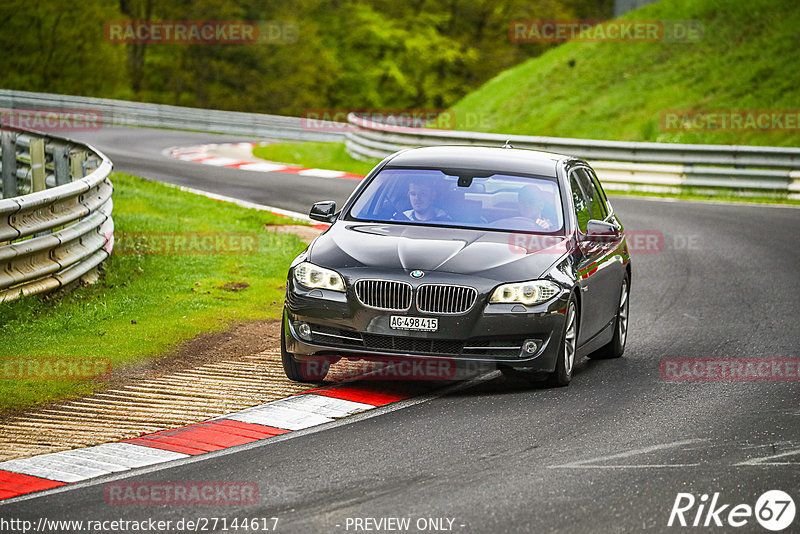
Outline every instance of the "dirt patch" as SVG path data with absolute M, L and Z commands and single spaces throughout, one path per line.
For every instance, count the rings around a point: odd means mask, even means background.
M 152 358 L 140 363 L 114 369 L 110 377 L 103 381 L 103 389 L 118 388 L 144 380 L 155 378 L 171 373 L 221 361 L 234 360 L 280 346 L 280 319 L 271 319 L 240 323 L 223 332 L 199 334 L 194 338 L 183 343 L 175 349 L 160 356 Z M 13 410 L 0 413 L 0 427 L 13 418 L 28 412 L 58 407 L 67 401 L 56 401 L 25 409 Z
M 313 227 L 301 225 L 265 225 L 265 230 L 279 234 L 296 234 L 300 239 L 306 243 L 310 243 L 323 231 Z
M 177 371 L 219 361 L 234 359 L 258 353 L 265 350 L 278 347 L 280 343 L 280 331 L 281 321 L 277 319 L 269 319 L 239 324 L 226 331 L 209 334 L 199 334 L 194 338 L 183 343 L 173 351 L 142 364 L 118 369 L 112 373 L 109 384 L 116 386 L 123 385 L 130 380 L 142 380 L 152 378 Z
M 139 367 L 118 372 L 107 385 L 115 386 L 93 394 L 19 414 L 0 425 L 0 461 L 22 458 L 123 440 L 208 420 L 306 391 L 315 385 L 293 382 L 285 376 L 278 347 L 261 350 L 263 343 L 272 344 L 279 321 L 263 321 L 239 326 L 223 333 L 199 336 L 170 354 Z M 257 342 L 253 342 L 253 333 L 258 333 Z
M 226 291 L 235 292 L 239 292 L 244 290 L 250 287 L 249 283 L 243 282 L 228 282 L 223 285 L 219 288 Z

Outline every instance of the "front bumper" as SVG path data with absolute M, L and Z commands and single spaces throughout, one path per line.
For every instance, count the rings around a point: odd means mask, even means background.
M 518 304 L 488 304 L 488 295 L 497 282 L 487 281 L 480 289 L 476 303 L 467 313 L 456 315 L 440 315 L 422 312 L 413 307 L 407 311 L 387 311 L 370 308 L 361 304 L 350 283 L 346 293 L 323 290 L 308 290 L 298 285 L 290 278 L 287 284 L 287 294 L 284 312 L 284 332 L 286 349 L 299 362 L 323 359 L 335 361 L 341 358 L 376 361 L 421 360 L 449 360 L 453 362 L 473 362 L 484 367 L 488 364 L 507 366 L 527 371 L 544 372 L 554 371 L 563 334 L 566 307 L 570 293 L 566 289 L 548 302 L 531 307 Z M 404 315 L 418 317 L 436 317 L 439 322 L 437 332 L 407 331 L 390 328 L 391 315 Z M 301 323 L 307 324 L 311 329 L 302 336 L 298 328 Z M 537 344 L 532 352 L 531 341 Z

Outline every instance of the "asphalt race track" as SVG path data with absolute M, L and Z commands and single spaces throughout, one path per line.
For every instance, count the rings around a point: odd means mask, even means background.
M 86 520 L 119 519 L 278 518 L 276 532 L 364 532 L 355 525 L 376 526 L 356 519 L 410 518 L 410 532 L 433 531 L 432 525 L 459 532 L 660 532 L 701 530 L 666 526 L 678 492 L 718 497 L 718 504 L 729 504 L 721 519 L 737 504 L 755 505 L 762 492 L 778 489 L 800 498 L 800 390 L 799 381 L 665 381 L 660 374 L 661 359 L 679 357 L 800 357 L 798 310 L 800 299 L 800 209 L 663 201 L 618 197 L 611 199 L 627 229 L 664 236 L 658 247 L 634 254 L 630 332 L 625 356 L 617 361 L 581 362 L 569 387 L 551 390 L 526 388 L 494 374 L 422 402 L 409 402 L 307 431 L 131 475 L 94 480 L 0 506 L 0 517 L 37 521 L 41 518 Z M 72 136 L 95 145 L 113 160 L 117 170 L 305 213 L 313 201 L 325 199 L 344 200 L 357 181 L 237 171 L 172 160 L 160 152 L 170 146 L 245 140 L 196 133 L 119 129 Z M 131 481 L 248 481 L 260 486 L 260 504 L 244 506 L 110 506 L 104 500 L 104 482 L 120 479 Z M 717 527 L 716 532 L 767 532 L 751 516 L 743 528 Z M 800 532 L 799 518 L 785 532 Z M 693 522 L 697 505 L 685 514 Z M 444 517 L 443 523 L 424 521 Z
M 247 138 L 165 130 L 125 128 L 105 128 L 95 132 L 76 132 L 69 135 L 73 139 L 90 144 L 102 151 L 113 161 L 115 170 L 149 178 L 154 180 L 173 183 L 298 212 L 307 213 L 311 205 L 318 200 L 336 200 L 339 206 L 345 201 L 358 181 L 298 176 L 284 174 L 247 171 L 184 162 L 163 154 L 163 150 L 167 148 L 200 144 L 248 141 L 264 141 L 264 138 Z

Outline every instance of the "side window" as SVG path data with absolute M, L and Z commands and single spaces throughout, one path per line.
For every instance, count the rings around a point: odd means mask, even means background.
M 577 171 L 572 171 L 570 174 L 570 182 L 572 193 L 572 199 L 574 208 L 577 218 L 577 223 L 580 231 L 586 234 L 587 228 L 587 221 L 591 218 L 590 209 L 590 203 L 585 192 L 579 183 L 579 178 L 577 175 Z
M 577 168 L 574 172 L 578 181 L 586 196 L 589 204 L 590 219 L 603 220 L 607 215 L 606 209 L 601 194 L 596 188 L 589 173 L 584 168 Z
M 603 208 L 606 216 L 611 213 L 610 205 L 600 182 L 593 170 L 587 169 L 589 175 L 595 190 L 597 192 L 599 201 Z

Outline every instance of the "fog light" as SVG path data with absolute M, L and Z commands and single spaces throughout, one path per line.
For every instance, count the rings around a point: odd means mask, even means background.
M 530 355 L 535 354 L 538 350 L 540 346 L 538 340 L 526 340 L 522 346 L 522 351 L 523 355 Z
M 312 332 L 310 327 L 307 323 L 301 322 L 296 322 L 294 326 L 297 333 L 298 333 L 299 337 L 306 341 L 311 341 L 312 337 Z

